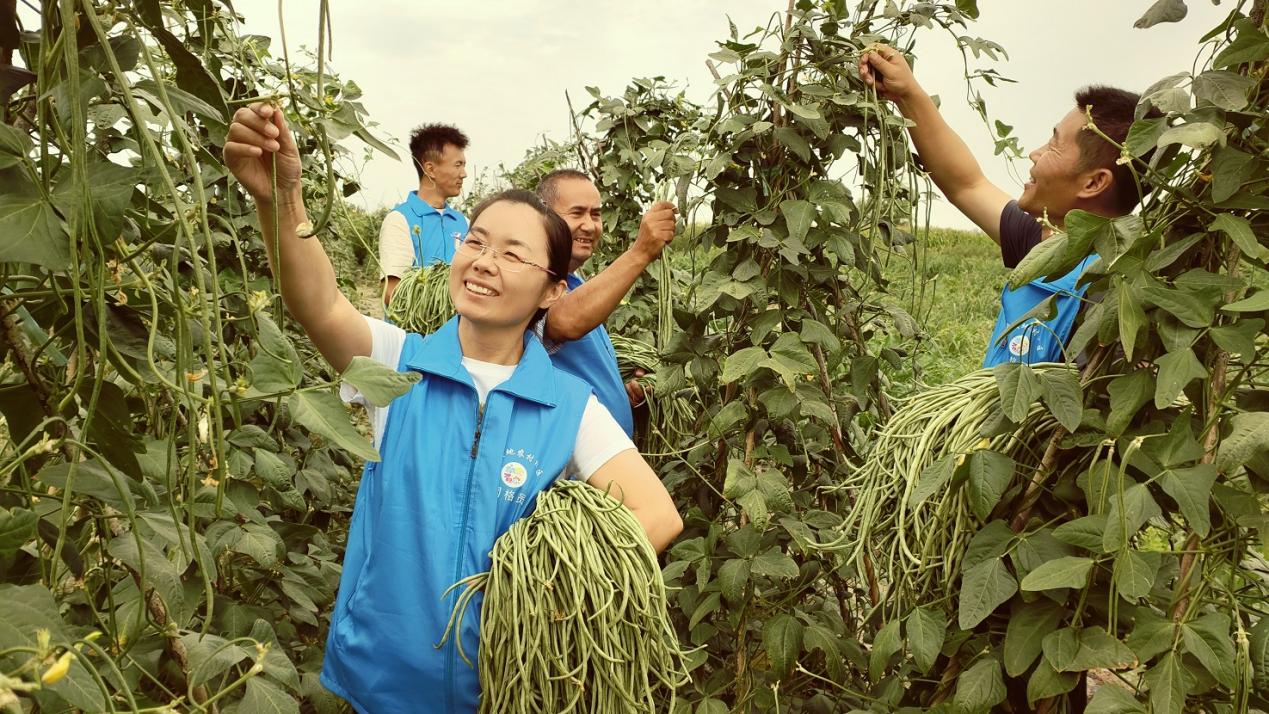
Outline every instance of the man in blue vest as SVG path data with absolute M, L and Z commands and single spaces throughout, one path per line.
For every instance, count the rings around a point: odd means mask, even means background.
M 1105 86 L 1089 86 L 1075 93 L 1075 106 L 1057 123 L 1048 142 L 1028 155 L 1033 167 L 1017 200 L 989 181 L 964 142 L 946 123 L 932 99 L 915 79 L 903 53 L 881 45 L 876 51 L 865 53 L 858 66 L 862 77 L 914 124 L 908 129 L 923 166 L 949 201 L 1000 245 L 1003 264 L 1012 269 L 1051 232 L 1039 222 L 1043 217 L 1060 229 L 1069 210 L 1081 209 L 1110 219 L 1132 213 L 1142 196 L 1129 168 L 1119 164 L 1120 150 L 1094 132 L 1085 130 L 1087 107 L 1098 129 L 1122 145 L 1133 122 L 1139 95 Z M 1006 287 L 1001 296 L 1002 307 L 982 366 L 986 367 L 1005 362 L 1067 361 L 1065 350 L 1086 286 L 1079 285 L 1079 277 L 1098 257 L 1093 253 L 1066 275 L 1052 281 L 1039 279 L 1012 291 Z M 1008 329 L 1044 300 L 1055 295 L 1056 316 L 1046 322 L 1032 318 Z M 1147 116 L 1160 116 L 1155 109 Z
M 460 194 L 466 174 L 465 148 L 469 145 L 467 136 L 455 127 L 441 124 L 429 124 L 418 127 L 410 135 L 409 150 L 419 178 L 418 190 L 409 192 L 403 201 L 386 214 L 380 230 L 379 253 L 382 276 L 384 305 L 388 304 L 397 285 L 406 271 L 412 268 L 428 266 L 436 262 L 451 263 L 456 246 L 466 235 L 468 222 L 464 215 L 448 205 L 447 200 Z
M 623 384 L 612 343 L 603 324 L 627 293 L 642 272 L 659 257 L 665 246 L 673 239 L 676 219 L 674 205 L 664 201 L 654 204 L 643 217 L 635 242 L 602 271 L 588 280 L 583 280 L 577 272 L 591 256 L 602 237 L 602 216 L 599 191 L 586 174 L 572 169 L 560 169 L 547 174 L 538 184 L 537 193 L 546 205 L 556 211 L 568 224 L 573 236 L 572 258 L 567 279 L 568 293 L 549 309 L 545 320 L 544 336 L 555 365 L 591 384 L 599 401 L 609 410 L 628 435 L 632 435 L 634 424 L 632 406 L 642 402 L 643 394 L 637 383 Z

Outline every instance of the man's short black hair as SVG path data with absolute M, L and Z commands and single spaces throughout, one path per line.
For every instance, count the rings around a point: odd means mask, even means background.
M 1084 129 L 1076 136 L 1080 154 L 1079 170 L 1083 171 L 1095 168 L 1107 168 L 1112 172 L 1113 180 L 1109 198 L 1113 207 L 1124 215 L 1132 212 L 1140 201 L 1152 188 L 1144 179 L 1140 179 L 1140 192 L 1129 167 L 1118 163 L 1121 153 L 1119 149 L 1093 131 Z M 1133 123 L 1140 96 L 1133 92 L 1101 85 L 1091 85 L 1075 92 L 1075 104 L 1081 112 L 1090 112 L 1094 123 L 1098 129 L 1119 144 L 1123 144 Z M 1153 149 L 1139 158 L 1138 171 L 1150 160 Z M 1144 118 L 1157 118 L 1164 115 L 1152 107 Z
M 547 207 L 553 208 L 558 197 L 558 184 L 562 181 L 572 179 L 582 180 L 593 183 L 591 177 L 585 173 L 575 169 L 565 168 L 552 171 L 541 178 L 536 188 L 537 195 Z
M 446 145 L 453 145 L 460 150 L 464 150 L 468 145 L 469 141 L 467 136 L 460 130 L 450 125 L 440 124 L 428 124 L 417 127 L 410 135 L 409 148 L 419 179 L 423 177 L 423 162 L 428 161 L 439 161 Z

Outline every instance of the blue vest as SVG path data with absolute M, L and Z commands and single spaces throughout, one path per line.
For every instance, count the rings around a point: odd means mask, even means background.
M 440 212 L 417 196 L 417 192 L 410 192 L 404 201 L 392 209 L 405 216 L 414 250 L 414 267 L 425 267 L 437 262 L 452 263 L 456 243 L 464 238 L 468 229 L 468 221 L 463 215 L 446 204 Z
M 442 593 L 460 579 L 489 569 L 493 543 L 510 525 L 533 510 L 537 495 L 565 471 L 591 389 L 581 380 L 555 369 L 538 339 L 526 332 L 524 353 L 512 377 L 489 392 L 483 411 L 470 376 L 462 365 L 456 316 L 429 337 L 411 333 L 405 340 L 398 369 L 422 373 L 422 379 L 392 403 L 381 445 L 381 462 L 367 464 L 357 495 L 320 678 L 324 686 L 350 702 L 359 712 L 477 712 L 480 691 L 477 672 L 459 657 L 454 635 L 441 650 L 433 647 L 440 641 L 460 589 L 442 598 Z M 458 633 L 468 658 L 477 661 L 481 596 L 477 595 Z
M 1091 254 L 1068 273 L 1053 281 L 1035 280 L 1014 290 L 1005 287 L 1001 295 L 1001 310 L 988 345 L 982 367 L 990 367 L 1007 362 L 1019 362 L 1027 364 L 1067 361 L 1063 350 L 1070 336 L 1087 285 L 1077 287 L 1078 280 L 1085 270 L 1098 259 L 1098 254 Z M 1055 295 L 1056 315 L 1049 322 L 1031 318 L 1005 334 L 1006 329 L 1051 295 Z
M 634 427 L 633 416 L 625 386 L 617 366 L 616 352 L 605 328 L 602 323 L 578 340 L 563 343 L 551 356 L 555 366 L 587 382 L 593 389 L 598 401 L 606 407 L 628 436 L 633 436 Z M 585 282 L 575 274 L 569 274 L 565 279 L 570 292 Z

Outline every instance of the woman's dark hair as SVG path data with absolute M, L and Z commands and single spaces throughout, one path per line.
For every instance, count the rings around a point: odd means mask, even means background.
M 533 208 L 539 215 L 547 237 L 548 259 L 547 268 L 552 272 L 547 278 L 552 282 L 563 280 L 568 273 L 572 254 L 572 239 L 571 232 L 566 222 L 556 213 L 545 205 L 535 193 L 520 189 L 508 189 L 483 199 L 472 211 L 469 223 L 474 224 L 483 211 L 493 204 L 504 202 L 522 204 Z M 530 321 L 531 329 L 545 314 L 545 310 L 539 309 Z

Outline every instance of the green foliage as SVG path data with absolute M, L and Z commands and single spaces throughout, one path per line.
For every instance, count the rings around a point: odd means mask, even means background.
M 271 53 L 269 38 L 241 34 L 233 16 L 213 3 L 165 4 L 150 0 L 124 5 L 90 2 L 47 3 L 19 52 L 38 82 L 8 99 L 0 129 L 0 269 L 4 286 L 0 404 L 7 428 L 0 442 L 0 576 L 8 593 L 0 617 L 5 689 L 33 699 L 43 711 L 127 709 L 233 706 L 242 711 L 298 711 L 300 698 L 328 707 L 330 696 L 314 689 L 360 460 L 376 456 L 332 390 L 331 375 L 285 324 L 280 303 L 274 299 L 252 207 L 228 179 L 218 157 L 232 110 L 257 97 L 281 97 L 306 159 L 304 191 L 322 239 L 345 265 L 365 265 L 372 227 L 343 201 L 358 185 L 335 170 L 340 139 L 355 134 L 373 143 L 356 86 Z M 67 647 L 77 653 L 64 680 L 43 688 L 29 687 Z M 364 377 L 368 393 L 392 388 L 379 376 Z

